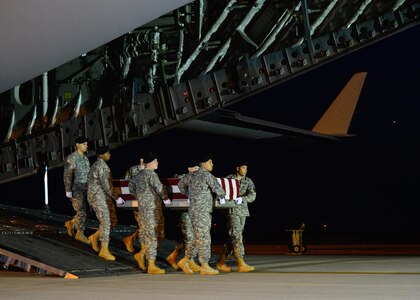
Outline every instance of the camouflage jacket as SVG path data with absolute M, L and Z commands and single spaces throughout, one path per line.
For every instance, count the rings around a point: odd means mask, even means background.
M 149 209 L 162 208 L 163 200 L 168 198 L 166 188 L 164 187 L 155 171 L 151 169 L 143 169 L 135 176 L 130 180 L 129 184 L 129 188 L 130 194 L 134 196 L 139 202 L 139 207 L 145 207 Z
M 178 186 L 180 190 L 180 192 L 184 194 L 188 197 L 188 184 L 191 177 L 192 173 L 187 173 L 185 174 L 179 175 L 178 178 L 180 179 L 178 183 Z
M 69 192 L 75 189 L 86 189 L 86 185 L 88 177 L 90 166 L 89 159 L 84 155 L 80 155 L 75 151 L 66 157 L 64 167 L 64 171 L 63 180 L 64 178 L 65 191 Z
M 131 179 L 135 176 L 142 170 L 140 166 L 141 165 L 133 165 L 135 166 L 131 166 L 127 171 L 125 175 L 125 179 Z
M 230 209 L 230 212 L 234 214 L 234 215 L 245 216 L 249 216 L 250 214 L 249 215 L 248 203 L 252 203 L 256 198 L 256 191 L 255 186 L 253 182 L 250 178 L 245 176 L 246 177 L 243 177 L 239 180 L 240 184 L 239 196 L 243 198 L 243 203 L 239 205 L 238 205 L 234 208 Z M 236 175 L 237 174 L 232 174 L 225 177 L 228 178 L 238 179 Z
M 97 198 L 107 198 L 109 197 L 115 200 L 119 197 L 114 190 L 112 182 L 112 177 L 110 169 L 106 162 L 100 158 L 98 158 L 91 168 L 89 172 L 88 179 L 88 193 L 91 195 L 96 195 Z
M 225 192 L 214 176 L 210 172 L 203 168 L 200 168 L 199 170 L 191 174 L 187 184 L 188 194 L 191 203 L 189 209 L 190 212 L 193 211 L 211 212 L 213 208 L 213 197 L 212 193 L 216 194 L 216 198 L 224 198 Z

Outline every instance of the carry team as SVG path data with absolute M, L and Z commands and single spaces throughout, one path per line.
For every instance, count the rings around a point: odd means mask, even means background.
M 229 239 L 224 246 L 215 270 L 209 266 L 211 251 L 211 238 L 210 233 L 214 194 L 220 203 L 224 203 L 225 191 L 212 174 L 213 162 L 210 155 L 202 155 L 195 161 L 190 161 L 187 167 L 188 173 L 181 175 L 178 185 L 181 193 L 187 195 L 190 202 L 188 212 L 181 213 L 181 228 L 185 240 L 166 259 L 173 268 L 180 268 L 186 275 L 198 272 L 203 275 L 217 275 L 220 271 L 231 272 L 231 268 L 226 263 L 226 258 L 232 251 L 238 265 L 238 272 L 252 272 L 255 268 L 244 263 L 243 233 L 246 219 L 249 215 L 248 204 L 253 202 L 256 197 L 255 185 L 247 175 L 247 162 L 241 161 L 236 164 L 235 173 L 226 177 L 236 179 L 240 181 L 239 197 L 235 199 L 236 207 L 227 209 L 227 219 Z M 102 258 L 108 260 L 115 260 L 115 256 L 109 251 L 110 231 L 117 225 L 116 203 L 121 204 L 125 201 L 117 195 L 113 187 L 111 171 L 106 162 L 112 157 L 107 146 L 96 148 L 97 161 L 91 166 L 86 155 L 88 148 L 88 139 L 79 136 L 75 141 L 75 151 L 66 157 L 64 168 L 64 183 L 66 195 L 70 200 L 76 215 L 64 224 L 69 235 L 79 241 L 92 246 L 93 250 Z M 129 180 L 129 192 L 139 201 L 138 210 L 134 214 L 139 229 L 123 240 L 127 250 L 133 254 L 141 269 L 150 274 L 164 274 L 166 271 L 156 266 L 157 246 L 164 237 L 164 227 L 163 204 L 170 205 L 171 201 L 168 197 L 167 192 L 155 171 L 158 167 L 158 159 L 154 153 L 143 153 L 140 158 L 139 163 L 128 170 L 125 177 Z M 87 216 L 87 203 L 92 207 L 99 222 L 99 229 L 87 238 L 84 233 Z M 136 254 L 132 243 L 137 237 L 142 249 Z M 185 256 L 177 262 L 177 257 L 183 248 Z M 196 255 L 199 263 L 195 262 Z

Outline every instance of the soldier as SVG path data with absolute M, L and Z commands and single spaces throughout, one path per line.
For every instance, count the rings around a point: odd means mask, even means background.
M 130 179 L 137 175 L 143 168 L 144 170 L 143 153 L 140 154 L 139 163 L 137 164 L 132 166 L 127 170 L 125 175 L 125 179 Z
M 93 234 L 88 237 L 95 252 L 99 252 L 99 256 L 107 260 L 115 261 L 115 257 L 109 251 L 108 246 L 110 238 L 110 231 L 116 226 L 117 222 L 116 208 L 112 200 L 114 200 L 119 204 L 123 204 L 124 200 L 115 193 L 112 183 L 112 178 L 110 170 L 106 162 L 110 159 L 111 155 L 107 146 L 97 147 L 96 153 L 97 155 L 97 160 L 92 166 L 89 172 L 88 179 L 88 193 L 87 195 L 88 201 L 94 210 L 99 221 L 99 229 Z M 101 247 L 99 250 L 98 239 L 101 241 Z
M 146 256 L 148 261 L 147 274 L 164 274 L 165 271 L 156 266 L 155 262 L 157 254 L 157 247 L 159 242 L 163 240 L 164 236 L 164 221 L 162 209 L 162 199 L 165 204 L 169 204 L 172 202 L 167 197 L 167 192 L 158 177 L 155 171 L 158 167 L 158 161 L 155 154 L 151 153 L 145 153 L 143 160 L 145 168 L 130 180 L 129 187 L 130 192 L 139 202 L 138 208 L 144 244 L 140 252 L 134 255 L 141 269 L 145 270 L 146 268 L 144 260 Z
M 85 155 L 88 148 L 88 139 L 84 137 L 77 137 L 75 140 L 75 151 L 66 157 L 64 168 L 64 181 L 66 196 L 70 199 L 76 214 L 74 218 L 64 223 L 69 236 L 74 237 L 74 229 L 76 229 L 75 239 L 86 244 L 91 244 L 84 234 L 86 218 L 87 218 L 87 205 L 86 201 L 87 189 L 87 180 L 90 167 L 89 159 Z
M 138 226 L 138 228 L 135 232 L 128 236 L 123 239 L 123 241 L 126 247 L 127 251 L 133 254 L 135 253 L 135 250 L 133 246 L 133 243 L 137 237 L 139 239 L 143 249 L 144 248 L 144 244 L 143 240 L 141 236 L 141 227 L 138 210 L 134 210 L 133 213 Z M 131 179 L 139 173 L 144 167 L 143 158 L 143 154 L 140 154 L 139 164 L 130 167 L 127 171 L 125 175 L 125 179 Z
M 213 163 L 212 158 L 208 155 L 202 155 L 199 160 L 200 166 L 199 170 L 191 174 L 188 184 L 188 190 L 190 202 L 189 213 L 192 222 L 194 233 L 194 243 L 196 244 L 201 265 L 200 275 L 215 275 L 219 273 L 218 271 L 211 268 L 208 264 L 211 254 L 211 238 L 210 234 L 211 224 L 211 217 L 213 206 L 213 197 L 212 192 L 215 193 L 221 204 L 224 203 L 225 192 L 214 176 L 210 173 L 213 168 Z
M 231 268 L 226 265 L 225 261 L 228 254 L 233 250 L 234 256 L 238 264 L 238 272 L 249 272 L 254 270 L 255 268 L 246 264 L 243 259 L 244 255 L 243 235 L 246 219 L 249 216 L 248 203 L 252 203 L 256 197 L 256 190 L 253 181 L 247 176 L 247 167 L 248 163 L 244 161 L 241 161 L 236 164 L 236 173 L 226 177 L 239 180 L 240 183 L 239 196 L 235 201 L 238 205 L 233 208 L 228 209 L 227 213 L 227 217 L 229 240 L 224 246 L 218 262 L 216 265 L 217 269 L 227 272 L 231 272 Z
M 184 238 L 184 242 L 178 245 L 175 249 L 166 259 L 172 266 L 176 265 L 180 268 L 187 274 L 191 274 L 194 272 L 201 272 L 201 267 L 196 264 L 194 258 L 197 254 L 197 250 L 194 241 L 194 234 L 190 216 L 188 212 L 181 212 L 180 222 L 181 230 L 183 234 Z M 198 163 L 195 161 L 188 161 L 188 173 L 187 173 L 178 177 L 180 178 L 178 185 L 180 192 L 188 196 L 188 183 L 192 173 L 198 171 L 199 167 Z M 176 261 L 177 257 L 182 250 L 184 248 L 184 257 L 177 264 Z

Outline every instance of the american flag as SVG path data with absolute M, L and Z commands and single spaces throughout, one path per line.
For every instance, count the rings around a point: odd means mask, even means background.
M 225 191 L 226 192 L 225 197 L 226 200 L 233 200 L 239 197 L 239 189 L 240 185 L 239 180 L 235 179 L 225 178 L 216 178 L 219 183 Z
M 123 179 L 113 179 L 113 184 L 114 190 L 125 202 L 125 204 L 117 204 L 118 209 L 119 208 L 134 208 L 138 207 L 138 202 L 135 198 L 135 197 L 130 194 L 128 186 L 129 182 L 129 180 Z
M 167 205 L 167 207 L 172 208 L 187 208 L 189 205 L 189 201 L 188 197 L 184 194 L 180 192 L 178 185 L 179 179 L 177 178 L 165 178 L 161 180 L 162 184 L 166 186 L 168 194 L 168 198 L 172 200 L 172 205 Z M 130 194 L 128 186 L 130 180 L 124 179 L 113 179 L 113 186 L 115 191 L 119 196 L 125 200 L 125 204 L 117 204 L 117 208 L 126 208 L 133 209 L 138 207 L 138 202 L 135 197 Z M 220 178 L 216 178 L 226 192 L 225 199 L 228 200 L 232 200 L 237 198 L 239 194 L 239 181 L 235 179 Z M 226 205 L 215 205 L 218 207 L 233 207 L 233 201 L 226 201 Z

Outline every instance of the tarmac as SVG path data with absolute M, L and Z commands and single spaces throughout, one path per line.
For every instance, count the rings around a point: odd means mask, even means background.
M 335 245 L 341 252 L 332 249 L 331 245 L 323 247 L 329 254 L 310 254 L 309 247 L 306 255 L 292 255 L 284 253 L 284 246 L 255 246 L 249 245 L 249 252 L 254 254 L 246 255 L 246 261 L 257 268 L 253 273 L 238 273 L 234 262 L 231 258 L 228 262 L 234 272 L 211 276 L 205 276 L 197 274 L 189 275 L 167 268 L 167 273 L 163 275 L 150 275 L 140 272 L 128 275 L 75 279 L 66 279 L 59 277 L 12 271 L 0 271 L 0 299 L 43 299 L 47 300 L 84 299 L 240 299 L 380 299 L 420 299 L 420 256 L 413 254 L 420 245 L 412 245 L 406 248 L 402 245 L 383 245 L 382 255 L 372 254 L 367 251 L 349 255 L 342 249 L 371 248 L 365 245 L 351 246 Z M 269 248 L 273 253 L 277 249 L 277 254 L 264 254 Z M 389 249 L 401 249 L 394 252 Z
M 73 264 L 94 274 L 93 276 L 81 276 L 77 279 L 68 279 L 55 275 L 46 275 L 21 271 L 12 265 L 9 269 L 0 271 L 0 299 L 39 299 L 52 300 L 139 299 L 239 299 L 243 300 L 292 299 L 420 299 L 420 244 L 305 244 L 305 253 L 292 253 L 286 244 L 270 244 L 266 245 L 246 244 L 246 262 L 256 267 L 254 272 L 238 274 L 235 261 L 230 256 L 227 262 L 232 268 L 234 272 L 211 276 L 205 276 L 197 274 L 187 275 L 170 267 L 163 259 L 174 247 L 173 241 L 166 240 L 157 264 L 167 270 L 165 275 L 148 275 L 140 270 L 132 256 L 124 249 L 121 241 L 130 228 L 122 227 L 113 231 L 111 249 L 118 259 L 115 263 L 101 260 L 91 248 L 68 237 L 63 225 L 66 216 L 20 208 L 3 207 L 0 211 L 0 240 L 5 248 L 16 253 L 21 253 L 34 260 L 73 268 Z M 222 245 L 213 244 L 212 249 L 212 258 L 209 265 L 214 266 Z M 89 229 L 98 225 L 89 223 Z M 131 272 L 121 272 L 126 269 Z

